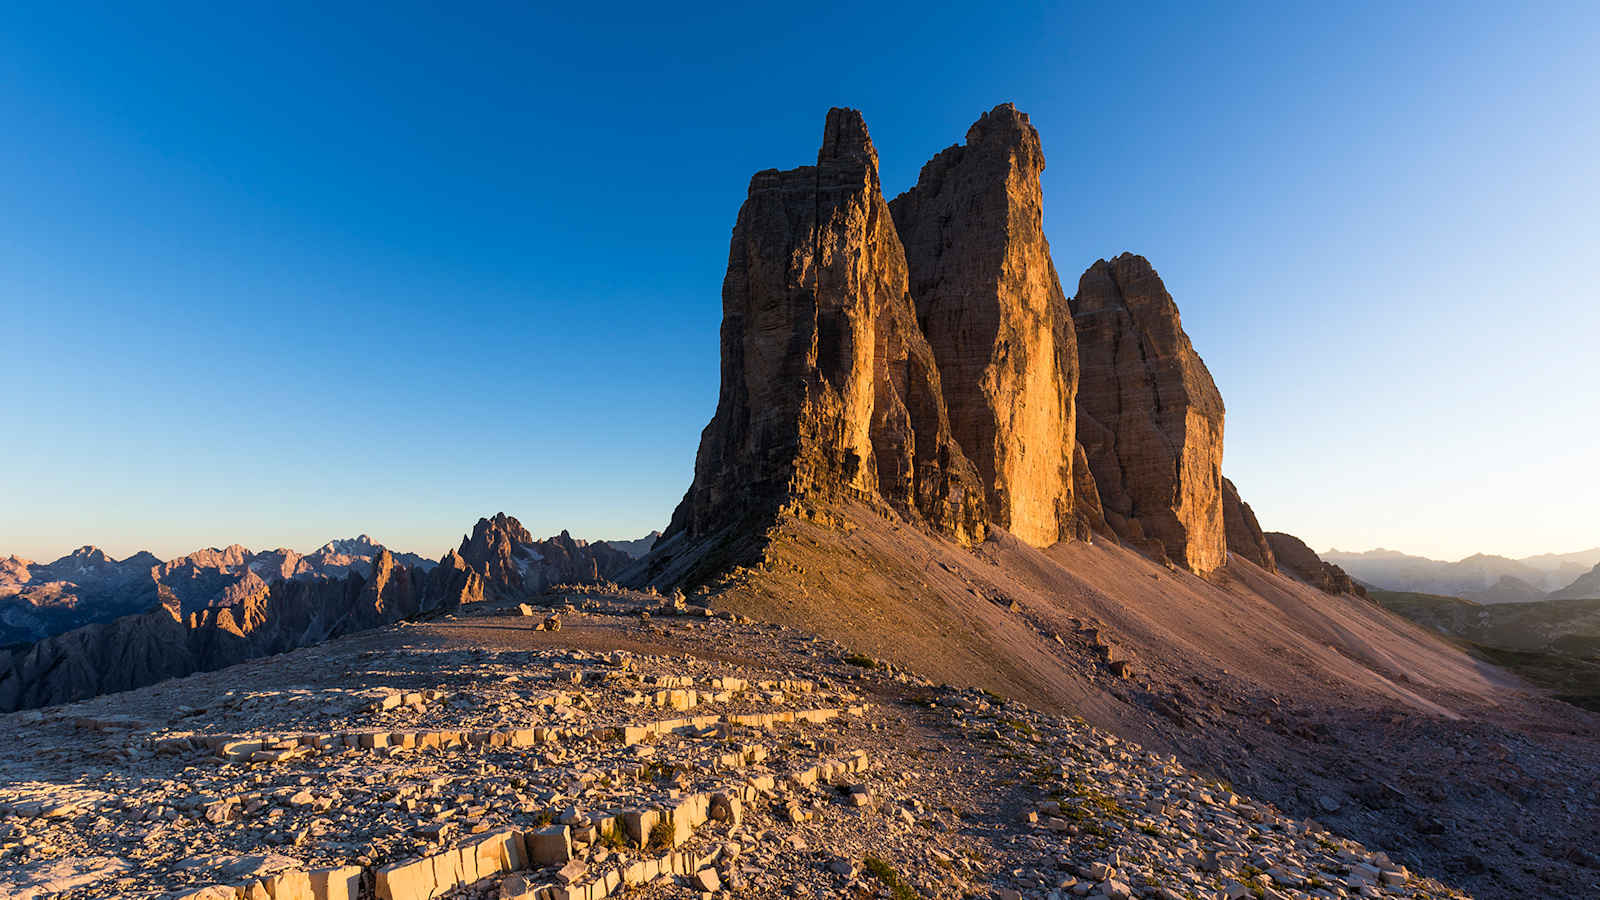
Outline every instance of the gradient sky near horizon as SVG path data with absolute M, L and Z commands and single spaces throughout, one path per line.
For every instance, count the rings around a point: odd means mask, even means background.
M 1090 262 L 1128 250 L 1146 255 L 1162 274 L 1228 405 L 1225 467 L 1268 529 L 1294 531 L 1318 549 L 1385 547 L 1450 559 L 1481 551 L 1517 556 L 1600 545 L 1600 7 L 1592 3 L 1150 5 L 920 4 L 793 8 L 486 4 L 23 4 L 6 7 L 0 48 L 0 304 L 12 337 L 0 365 L 13 431 L 0 454 L 0 552 L 47 560 L 90 542 L 118 556 L 146 547 L 166 558 L 215 544 L 308 548 L 362 531 L 394 547 L 437 556 L 482 515 L 510 511 L 536 532 L 621 539 L 663 526 L 690 479 L 698 435 L 716 406 L 720 293 L 730 230 L 752 172 L 813 162 L 828 106 L 862 108 L 881 156 L 886 193 L 899 193 L 984 110 L 1008 100 L 1030 114 L 1045 144 L 1045 227 L 1068 294 Z

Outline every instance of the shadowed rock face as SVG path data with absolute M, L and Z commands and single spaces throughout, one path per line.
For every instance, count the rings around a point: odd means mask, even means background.
M 1369 597 L 1367 590 L 1355 582 L 1338 566 L 1324 561 L 1300 539 L 1290 534 L 1274 532 L 1265 536 L 1281 569 L 1310 585 L 1331 594 L 1352 594 L 1365 598 Z
M 723 288 L 722 377 L 717 413 L 702 434 L 694 481 L 663 538 L 706 535 L 747 517 L 771 514 L 791 498 L 847 494 L 880 500 L 966 542 L 980 540 L 985 532 L 983 493 L 977 474 L 952 435 L 934 356 L 918 326 L 908 286 L 904 253 L 880 188 L 876 153 L 859 112 L 835 108 L 829 112 L 817 165 L 755 174 L 734 230 Z
M 966 144 L 948 148 L 923 166 L 917 185 L 889 204 L 905 251 L 918 318 L 935 357 L 954 436 L 977 468 L 985 489 L 989 520 L 1040 548 L 1087 532 L 1090 525 L 1075 513 L 1073 467 L 1077 355 L 1070 315 L 1042 228 L 1041 174 L 1045 161 L 1036 129 L 1009 103 L 987 112 L 968 130 Z
M 1277 565 L 1271 548 L 1250 506 L 1242 500 L 1233 481 L 1223 477 L 1223 512 L 1227 548 L 1230 553 L 1238 555 L 1269 571 L 1277 571 Z
M 1183 331 L 1176 305 L 1153 268 L 1143 257 L 1125 253 L 1108 262 L 1100 259 L 1082 276 L 1072 307 L 1079 354 L 1078 437 L 1085 449 L 1110 527 L 1128 544 L 1199 573 L 1211 572 L 1226 561 L 1221 475 L 1224 405 L 1207 369 Z

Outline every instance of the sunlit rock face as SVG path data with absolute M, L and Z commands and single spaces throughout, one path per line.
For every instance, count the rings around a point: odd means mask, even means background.
M 982 477 L 989 520 L 1034 546 L 1046 546 L 1088 531 L 1074 504 L 1075 397 L 1078 378 L 1074 328 L 1043 231 L 1041 177 L 1045 162 L 1037 130 L 1009 103 L 985 113 L 968 131 L 965 144 L 946 148 L 923 167 L 917 185 L 889 204 L 906 254 L 918 317 L 936 359 L 953 434 Z
M 1224 404 L 1209 373 L 1182 327 L 1177 307 L 1150 263 L 1138 255 L 1124 254 L 1109 261 L 1099 260 L 1082 275 L 1072 306 L 1079 354 L 1078 436 L 1085 449 L 1108 524 L 1126 543 L 1200 574 L 1223 566 L 1227 552 L 1223 514 L 1222 456 Z
M 717 413 L 702 435 L 694 480 L 664 537 L 706 534 L 753 515 L 764 515 L 792 498 L 847 494 L 876 499 L 963 541 L 981 540 L 985 532 L 983 491 L 975 470 L 952 435 L 933 354 L 919 328 L 908 286 L 905 256 L 880 187 L 877 155 L 859 112 L 835 108 L 828 113 L 818 165 L 756 173 L 734 229 L 723 290 L 722 377 Z

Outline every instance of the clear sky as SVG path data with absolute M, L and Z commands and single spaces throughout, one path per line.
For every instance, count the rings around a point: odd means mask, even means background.
M 1519 555 L 1600 545 L 1600 7 L 1595 4 L 1298 4 L 1069 7 L 994 3 L 812 6 L 568 3 L 546 12 L 521 4 L 50 4 L 8 5 L 0 45 L 0 303 L 10 336 L 0 367 L 13 429 L 0 452 L 0 551 L 49 559 L 83 543 L 170 556 L 225 542 L 303 549 L 361 531 L 398 548 L 438 555 L 484 514 L 507 510 L 537 533 L 626 538 L 663 526 L 689 481 L 699 433 L 716 405 L 720 293 L 729 233 L 752 172 L 812 162 L 829 105 L 864 110 L 892 197 L 983 111 L 1005 100 L 1030 113 L 1045 143 L 1046 228 L 1067 292 L 1095 258 L 1139 251 L 1160 270 L 1228 404 L 1225 467 L 1268 528 L 1296 532 L 1318 549 L 1384 546 L 1452 559 L 1478 550 Z

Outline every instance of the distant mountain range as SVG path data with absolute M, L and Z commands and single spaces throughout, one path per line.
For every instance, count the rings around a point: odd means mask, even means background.
M 600 542 L 635 559 L 641 558 L 651 550 L 655 543 L 661 536 L 661 531 L 654 530 L 644 537 L 632 540 L 609 540 Z
M 87 545 L 52 563 L 38 564 L 12 556 L 0 563 L 0 711 L 52 704 L 134 687 L 292 649 L 417 615 L 455 608 L 490 598 L 522 598 L 562 583 L 596 583 L 610 580 L 634 558 L 604 542 L 587 543 L 563 533 L 537 541 L 516 519 L 502 514 L 479 520 L 470 534 L 436 562 L 411 553 L 394 554 L 366 536 L 333 541 L 306 555 L 283 549 L 255 553 L 239 545 L 204 550 L 164 563 L 146 551 L 118 561 Z
M 342 580 L 353 574 L 370 580 L 375 560 L 388 549 L 365 534 L 353 538 L 335 539 L 306 554 L 283 548 L 255 552 L 238 544 L 204 549 L 165 562 L 144 550 L 117 561 L 95 546 L 85 546 L 50 563 L 39 563 L 13 556 L 0 558 L 0 646 L 31 643 L 90 624 L 107 622 L 165 604 L 176 606 L 179 615 L 187 616 L 210 609 L 239 606 L 265 598 L 273 581 L 316 582 Z M 483 520 L 476 534 L 465 538 L 458 554 L 477 559 L 482 575 L 489 576 L 490 548 L 468 549 L 474 540 L 485 541 L 484 528 L 511 529 L 499 551 L 513 558 L 517 586 L 537 590 L 559 581 L 594 580 L 647 551 L 659 532 L 631 541 L 585 543 L 565 533 L 537 542 L 513 520 Z M 440 562 L 414 553 L 388 550 L 397 566 L 427 574 Z M 499 583 L 509 585 L 512 579 L 502 571 Z
M 1479 553 L 1451 563 L 1384 549 L 1354 553 L 1331 550 L 1321 555 L 1324 560 L 1339 566 L 1360 582 L 1385 590 L 1454 596 L 1479 604 L 1530 602 L 1548 599 L 1600 597 L 1600 547 L 1564 554 L 1546 553 L 1519 559 Z
M 162 587 L 174 597 L 185 615 L 213 607 L 237 605 L 250 598 L 263 596 L 273 580 L 318 581 L 343 578 L 352 573 L 370 577 L 373 561 L 385 548 L 366 535 L 332 541 L 306 554 L 283 548 L 256 552 L 237 544 L 221 548 L 208 548 L 165 562 L 145 550 L 118 561 L 94 546 L 84 546 L 51 563 L 38 563 L 12 556 L 0 560 L 0 645 L 31 642 L 94 622 L 103 622 L 157 606 Z M 438 563 L 412 553 L 393 553 L 396 563 L 426 572 Z

